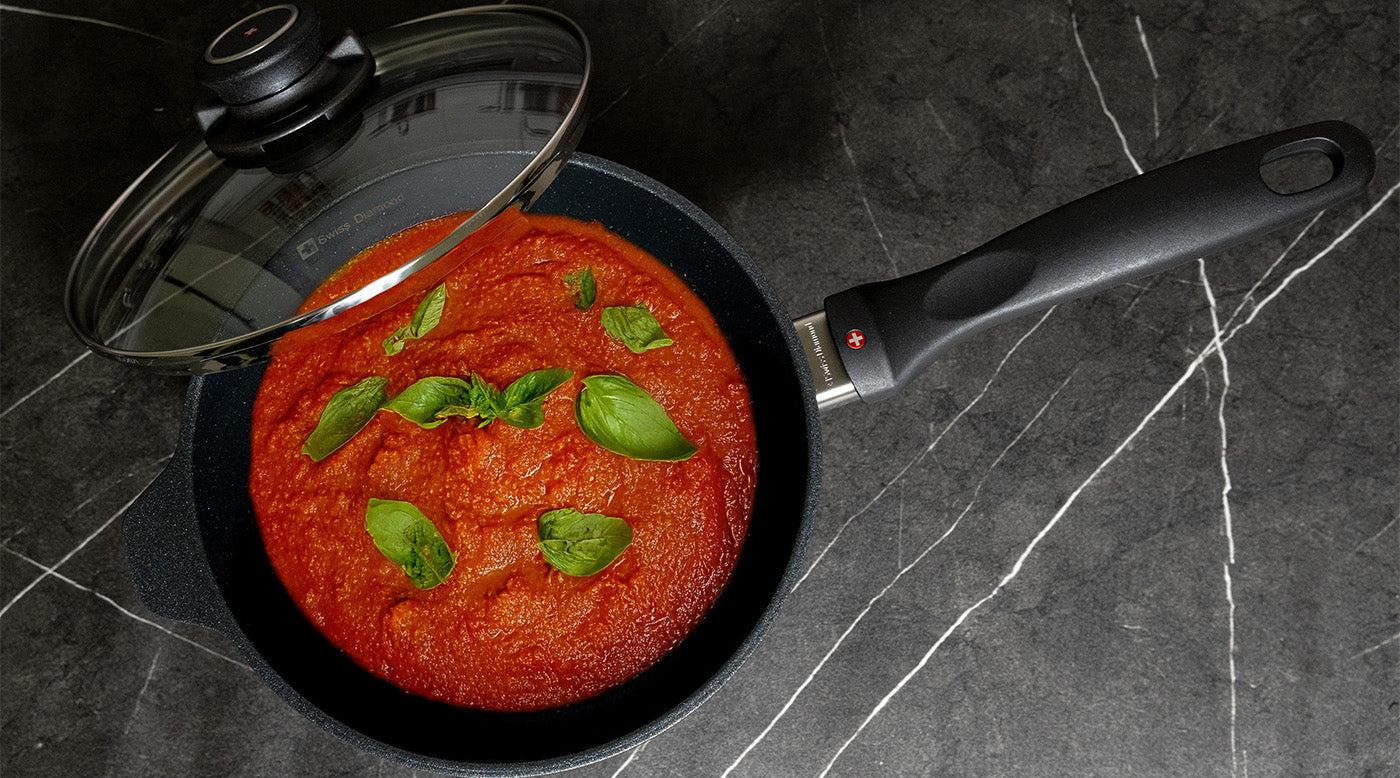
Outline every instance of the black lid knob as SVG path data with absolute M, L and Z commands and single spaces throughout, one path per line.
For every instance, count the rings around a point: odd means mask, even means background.
M 325 145 L 322 140 L 346 137 L 345 129 L 330 126 L 351 113 L 372 82 L 375 62 L 371 53 L 351 30 L 323 45 L 319 18 L 311 6 L 287 3 L 259 10 L 229 27 L 213 40 L 196 66 L 197 78 L 218 95 L 218 100 L 195 107 L 195 114 L 211 151 L 238 164 L 268 166 L 272 157 L 299 157 L 309 144 Z
M 255 102 L 281 91 L 301 78 L 316 66 L 324 54 L 319 18 L 311 7 L 298 4 L 281 4 L 257 11 L 227 28 L 210 44 L 196 67 L 196 75 L 200 82 L 214 91 L 226 105 L 240 105 Z

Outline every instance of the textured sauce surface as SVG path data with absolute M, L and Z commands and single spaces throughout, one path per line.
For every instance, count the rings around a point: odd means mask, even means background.
M 497 710 L 536 710 L 588 698 L 639 673 L 667 652 L 700 620 L 732 572 L 749 521 L 755 481 L 755 437 L 748 392 L 736 362 L 707 308 L 667 267 L 602 227 L 561 217 L 528 216 L 524 235 L 478 252 L 447 276 L 448 302 L 440 325 L 395 356 L 384 356 L 382 341 L 412 317 L 421 295 L 340 333 L 279 352 L 268 366 L 254 409 L 250 489 L 268 556 L 292 598 L 318 629 L 364 668 L 411 692 L 458 705 Z M 480 375 L 500 389 L 528 371 L 548 367 L 567 367 L 575 376 L 544 399 L 545 424 L 534 430 L 458 418 L 428 430 L 383 410 L 346 444 L 318 464 L 299 451 L 332 394 L 370 375 L 387 376 L 390 398 L 421 377 Z M 573 404 L 583 377 L 599 373 L 623 373 L 655 397 L 699 452 L 684 462 L 640 462 L 605 451 L 586 438 L 573 421 Z M 441 586 L 421 591 L 376 549 L 363 523 L 370 498 L 410 501 L 433 521 L 456 556 L 456 567 Z M 634 540 L 612 566 L 589 578 L 570 577 L 548 566 L 537 547 L 537 517 L 562 506 L 624 518 L 633 528 Z M 461 219 L 447 218 L 414 227 L 368 250 L 306 302 L 314 307 L 430 246 Z M 636 354 L 607 335 L 599 320 L 604 306 L 646 304 L 676 344 Z M 579 311 L 563 277 L 591 266 L 597 281 L 597 303 Z

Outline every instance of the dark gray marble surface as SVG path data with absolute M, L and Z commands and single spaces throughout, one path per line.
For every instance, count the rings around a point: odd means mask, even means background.
M 576 775 L 1400 775 L 1397 481 L 1397 9 L 1393 2 L 1169 0 L 1135 7 L 1101 0 L 988 3 L 870 2 L 596 2 L 541 0 L 573 16 L 589 33 L 597 55 L 596 115 L 581 148 L 648 173 L 697 202 L 745 245 L 794 315 L 816 310 L 827 293 L 944 261 L 1051 207 L 1163 163 L 1268 131 L 1329 117 L 1353 122 L 1376 141 L 1380 167 L 1366 196 L 1253 245 L 993 331 L 959 347 L 905 393 L 878 405 L 842 408 L 824 417 L 824 487 L 801 582 L 755 656 L 700 710 L 641 748 L 577 771 Z M 70 258 L 107 205 L 192 123 L 187 107 L 200 93 L 188 74 L 196 47 L 255 4 L 23 1 L 0 7 L 3 350 L 0 408 L 4 516 L 0 534 L 0 770 L 7 775 L 401 775 L 409 770 L 364 754 L 303 719 L 258 680 L 221 634 L 151 616 L 136 599 L 120 545 L 122 512 L 164 465 L 176 442 L 184 382 L 89 357 L 63 322 L 61 294 Z M 389 4 L 321 3 L 326 17 L 366 31 L 446 6 L 410 0 Z

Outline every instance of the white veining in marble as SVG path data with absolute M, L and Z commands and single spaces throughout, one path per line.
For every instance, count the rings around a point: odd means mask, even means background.
M 1229 742 L 1233 777 L 1239 775 L 1240 753 L 1238 746 L 1238 715 L 1236 649 L 1236 605 L 1230 571 L 1235 562 L 1235 542 L 1229 495 L 1232 487 L 1228 457 L 1228 426 L 1225 412 L 1230 386 L 1229 360 L 1223 343 L 1218 303 L 1210 280 L 1205 257 L 1197 261 L 1202 288 L 1207 300 L 1213 335 L 1212 346 L 1219 360 L 1222 380 L 1217 413 L 1220 441 L 1221 498 L 1224 534 L 1227 541 L 1227 558 L 1223 565 L 1224 592 L 1228 610 L 1228 646 L 1227 653 L 1229 676 Z M 1101 106 L 1118 136 L 1127 159 L 1137 173 L 1141 175 L 1143 171 L 1130 149 L 1126 137 L 1108 105 L 1077 31 L 1078 24 L 1072 17 L 1071 25 L 1075 30 L 1076 45 L 1097 93 Z M 1152 74 L 1152 102 L 1154 137 L 1160 137 L 1160 120 L 1157 101 L 1160 78 L 1140 16 L 1135 14 L 1134 20 L 1142 47 L 1146 55 Z M 1306 231 L 1306 227 L 1294 240 L 1299 240 Z M 1203 370 L 1202 375 L 1209 381 L 1209 373 Z
M 1230 687 L 1230 746 L 1232 757 L 1232 775 L 1237 775 L 1239 770 L 1238 729 L 1237 725 L 1238 709 L 1237 691 L 1238 675 L 1236 663 L 1236 605 L 1230 572 L 1235 563 L 1235 542 L 1230 497 L 1232 487 L 1228 456 L 1228 427 L 1226 417 L 1226 404 L 1230 389 L 1229 361 L 1221 339 L 1222 333 L 1217 302 L 1207 273 L 1205 259 L 1198 262 L 1203 288 L 1208 300 L 1213 334 L 1212 344 L 1220 363 L 1222 385 L 1220 391 L 1217 415 L 1220 440 L 1220 469 L 1222 478 L 1221 495 L 1223 530 L 1227 543 L 1227 558 L 1223 564 L 1224 592 L 1228 608 L 1228 656 Z
M 1389 530 L 1395 527 L 1398 519 L 1393 519 L 1373 535 L 1359 544 L 1353 549 L 1353 553 L 1368 545 L 1378 539 Z
M 1219 359 L 1222 384 L 1218 401 L 1217 416 L 1220 445 L 1219 463 L 1221 476 L 1221 503 L 1223 530 L 1227 545 L 1226 559 L 1223 564 L 1224 595 L 1228 611 L 1229 741 L 1231 756 L 1231 776 L 1239 776 L 1242 757 L 1248 763 L 1238 744 L 1238 681 L 1236 631 L 1236 608 L 1231 571 L 1237 561 L 1230 496 L 1232 488 L 1228 457 L 1229 439 L 1226 406 L 1231 384 L 1229 362 L 1223 339 L 1218 305 L 1204 257 L 1197 261 L 1201 284 L 1207 300 L 1212 327 L 1211 348 Z M 1138 174 L 1144 172 L 1132 153 L 1122 129 L 1108 104 L 1078 32 L 1078 25 L 1071 10 L 1071 25 L 1075 32 L 1075 41 L 1104 113 L 1110 121 L 1129 162 Z M 1140 16 L 1134 15 L 1134 21 L 1152 73 L 1152 100 L 1154 137 L 1160 137 L 1160 121 L 1157 96 L 1160 78 Z M 1265 280 L 1288 252 L 1322 216 L 1319 212 L 1298 234 L 1285 250 L 1245 294 L 1240 307 Z M 1210 373 L 1203 371 L 1203 376 L 1208 379 Z M 1240 311 L 1238 307 L 1229 321 Z
M 950 147 L 955 149 L 959 147 L 959 143 L 949 130 L 943 118 L 934 106 L 931 98 L 925 98 L 924 102 L 934 120 L 935 125 L 948 141 Z
M 869 600 L 826 652 L 760 733 L 752 740 L 726 769 L 720 778 L 730 775 L 743 760 L 769 733 L 786 714 L 793 704 L 866 616 L 899 582 L 905 575 L 916 567 L 951 535 L 976 504 L 983 488 L 991 475 L 1006 456 L 1039 421 L 1064 388 L 1070 383 L 1077 371 L 1076 365 L 1033 416 L 1001 451 L 979 478 L 967 503 L 951 524 L 928 546 L 909 563 L 901 567 L 876 595 Z
M 795 592 L 821 562 L 825 556 L 840 539 L 847 527 L 857 518 L 866 512 L 882 498 L 895 483 L 899 483 L 906 474 L 933 451 L 953 427 L 974 407 L 979 403 L 996 380 L 1009 359 L 1017 350 L 1045 321 L 1056 310 L 1052 306 L 1019 338 L 1007 352 L 972 401 L 958 411 L 917 455 L 908 462 L 858 510 L 843 521 L 833 536 L 815 557 L 790 590 Z
M 0 609 L 0 617 L 4 616 L 16 602 L 20 600 L 45 578 L 50 575 L 57 575 L 56 570 L 63 565 L 115 522 L 139 497 L 143 487 L 117 511 L 110 516 L 73 548 L 64 555 L 52 566 L 46 566 L 36 562 L 43 572 L 17 593 Z M 167 456 L 156 464 L 160 465 L 171 458 Z
M 896 277 L 900 275 L 898 264 L 890 249 L 870 201 L 861 178 L 860 167 L 848 138 L 844 124 L 839 118 L 835 124 L 841 147 L 853 173 L 854 179 L 854 190 L 877 241 L 891 268 L 891 277 Z M 824 59 L 833 89 L 836 93 L 838 106 L 843 107 L 849 104 L 838 72 L 833 60 L 826 31 L 825 18 L 822 7 L 818 5 L 816 16 L 817 29 Z
M 122 614 L 136 621 L 159 630 L 208 654 L 223 660 L 243 669 L 252 671 L 250 667 L 241 661 L 230 657 L 176 632 L 165 626 L 131 611 L 104 594 L 80 583 L 59 572 L 53 567 L 46 566 L 19 552 L 9 548 L 2 549 L 27 563 L 40 569 L 43 573 L 30 587 L 46 577 L 51 576 L 60 581 L 92 595 L 115 609 Z
M 648 744 L 644 743 L 631 749 L 625 754 L 625 758 L 612 774 L 612 778 L 616 778 L 633 763 L 638 756 L 645 750 Z M 619 757 L 615 757 L 615 759 L 622 758 L 621 754 Z
M 876 239 L 891 267 L 891 277 L 898 277 L 900 273 L 897 262 L 891 253 L 860 179 L 859 168 L 847 137 L 845 128 L 838 123 L 836 128 L 846 157 L 849 161 L 855 173 L 855 187 L 857 196 L 861 202 L 865 213 L 875 234 Z
M 1355 660 L 1374 652 L 1383 647 L 1400 639 L 1400 633 L 1396 633 L 1388 638 L 1353 655 L 1350 659 Z
M 1356 221 L 1349 225 L 1329 242 L 1324 248 L 1298 267 L 1289 272 L 1279 284 L 1268 294 L 1256 303 L 1242 322 L 1231 327 L 1235 319 L 1233 315 L 1226 323 L 1227 332 L 1220 344 L 1227 342 L 1240 330 L 1252 323 L 1259 313 L 1291 284 L 1296 278 L 1309 270 L 1319 261 L 1328 255 L 1380 209 L 1400 188 L 1400 182 L 1393 185 L 1372 204 Z
M 1113 112 L 1109 108 L 1102 87 L 1089 59 L 1079 32 L 1079 24 L 1071 2 L 1070 25 L 1077 48 L 1097 96 L 1102 112 L 1109 120 L 1122 146 L 1122 150 L 1129 160 L 1135 172 L 1140 175 L 1144 172 L 1129 148 L 1127 139 L 1122 128 Z
M 1142 47 L 1146 56 L 1153 80 L 1152 89 L 1152 106 L 1154 138 L 1160 138 L 1160 131 L 1161 127 L 1158 94 L 1158 84 L 1161 78 L 1156 65 L 1140 15 L 1134 14 L 1134 20 Z
M 2 411 L 0 411 L 0 418 L 4 417 L 46 388 L 82 361 L 94 353 L 85 350 L 50 377 L 12 403 Z
M 123 731 L 123 735 L 129 735 L 132 725 L 136 720 L 143 699 L 149 687 L 162 652 L 162 647 L 157 647 L 152 659 L 141 688 L 138 692 L 126 725 Z
M 595 121 L 610 112 L 617 104 L 621 102 L 641 83 L 647 80 L 672 53 L 699 33 L 703 27 L 728 7 L 730 3 L 726 0 L 718 4 L 698 21 L 686 32 L 672 41 L 666 49 L 646 68 L 641 75 L 619 91 L 616 97 L 591 117 Z

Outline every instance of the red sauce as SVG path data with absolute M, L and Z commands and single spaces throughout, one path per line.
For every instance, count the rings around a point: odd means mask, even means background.
M 537 710 L 588 698 L 639 673 L 677 644 L 699 621 L 729 578 L 747 528 L 754 495 L 756 450 L 748 392 L 737 364 L 708 309 L 668 268 L 602 227 L 561 217 L 529 216 L 519 237 L 471 255 L 447 277 L 448 300 L 441 324 L 394 356 L 385 356 L 381 342 L 413 316 L 418 296 L 347 330 L 278 353 L 267 368 L 254 410 L 250 489 L 269 558 L 292 598 L 323 634 L 368 670 L 413 693 L 463 706 L 496 710 Z M 346 444 L 318 464 L 299 451 L 333 393 L 370 375 L 387 376 L 390 397 L 424 376 L 481 376 L 500 389 L 532 369 L 567 367 L 575 376 L 544 399 L 545 424 L 533 430 L 455 419 L 429 430 L 383 410 Z M 608 452 L 587 439 L 575 424 L 572 405 L 586 375 L 621 372 L 653 395 L 699 452 L 682 462 L 637 461 Z M 423 591 L 377 550 L 363 525 L 370 498 L 410 501 L 433 521 L 457 559 L 444 584 Z M 610 567 L 588 578 L 571 577 L 551 568 L 537 548 L 537 517 L 563 506 L 624 518 L 635 539 Z M 306 302 L 312 308 L 428 247 L 460 220 L 449 218 L 416 226 L 372 248 Z M 647 304 L 675 345 L 635 354 L 607 335 L 599 320 L 604 306 Z M 597 281 L 598 300 L 590 310 L 578 310 L 563 278 L 590 265 Z

